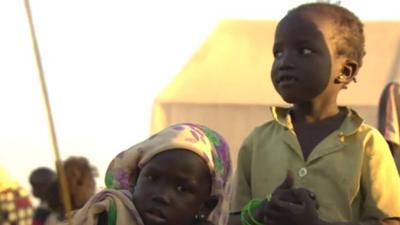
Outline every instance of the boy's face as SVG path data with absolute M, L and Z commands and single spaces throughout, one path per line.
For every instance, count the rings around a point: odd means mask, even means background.
M 275 88 L 285 101 L 289 103 L 299 103 L 312 101 L 325 96 L 331 96 L 336 94 L 340 89 L 334 82 L 335 77 L 330 74 L 339 75 L 341 65 L 339 60 L 336 60 L 335 51 L 335 44 L 332 38 L 335 31 L 335 27 L 330 20 L 318 15 L 304 12 L 305 13 L 292 13 L 283 18 L 276 29 L 274 46 L 273 47 L 274 60 L 271 72 L 271 78 Z
M 209 197 L 211 186 L 211 179 L 208 167 L 202 158 L 193 153 L 186 150 L 169 150 L 158 154 L 151 159 L 142 169 L 139 174 L 136 184 L 133 190 L 133 201 L 145 225 L 188 225 L 193 222 L 195 214 L 197 214 L 202 206 Z

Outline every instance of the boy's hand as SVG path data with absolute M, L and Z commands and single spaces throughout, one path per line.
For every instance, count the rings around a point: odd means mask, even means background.
M 271 196 L 271 200 L 273 196 L 274 197 L 277 197 L 282 200 L 295 203 L 297 202 L 297 198 L 293 195 L 295 194 L 290 190 L 293 190 L 294 184 L 294 176 L 292 171 L 288 170 L 287 173 L 285 180 L 274 190 Z
M 293 172 L 289 171 L 288 169 L 287 175 L 285 179 L 273 192 L 271 196 L 272 199 L 272 196 L 283 196 L 283 199 L 287 200 L 292 199 L 293 199 L 293 195 L 286 195 L 285 192 L 292 189 L 294 184 L 294 177 Z M 266 211 L 269 206 L 269 199 L 265 199 L 257 208 L 253 209 L 252 213 L 257 221 L 266 221 L 265 216 L 266 218 Z
M 283 200 L 279 195 L 273 195 L 270 202 L 264 211 L 266 218 L 265 223 L 268 224 L 291 225 L 319 225 L 321 222 L 317 212 L 318 204 L 316 203 L 315 196 L 312 195 L 311 192 L 306 189 L 302 188 L 297 189 L 285 190 L 281 196 L 288 196 L 292 195 L 295 196 L 296 200 L 295 202 Z

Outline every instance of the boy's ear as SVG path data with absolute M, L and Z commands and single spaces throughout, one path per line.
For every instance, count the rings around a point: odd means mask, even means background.
M 357 62 L 353 60 L 346 60 L 346 61 L 342 69 L 341 74 L 342 76 L 343 74 L 345 78 L 344 80 L 340 80 L 342 84 L 344 82 L 348 83 L 352 81 L 353 80 L 355 80 L 355 76 L 356 76 L 358 72 L 359 66 Z

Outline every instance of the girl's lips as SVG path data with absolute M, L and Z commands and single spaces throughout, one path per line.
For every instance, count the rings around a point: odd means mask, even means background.
M 166 223 L 166 219 L 162 217 L 160 217 L 160 216 L 150 212 L 145 212 L 145 215 L 146 221 L 150 221 L 153 224 L 162 224 Z
M 166 218 L 162 211 L 157 209 L 150 209 L 145 211 L 144 215 L 146 218 L 146 220 L 151 221 L 153 223 L 157 224 L 161 224 L 166 223 Z

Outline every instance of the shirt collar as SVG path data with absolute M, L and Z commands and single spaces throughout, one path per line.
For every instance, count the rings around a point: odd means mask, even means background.
M 338 135 L 348 136 L 353 134 L 356 133 L 364 121 L 358 114 L 357 112 L 347 107 L 340 107 L 338 108 L 343 109 L 347 111 L 347 113 L 346 117 L 341 125 L 338 130 Z M 281 125 L 289 129 L 293 129 L 293 125 L 290 114 L 291 108 L 280 107 L 276 107 L 274 106 L 270 108 L 271 110 L 272 115 L 273 119 Z

